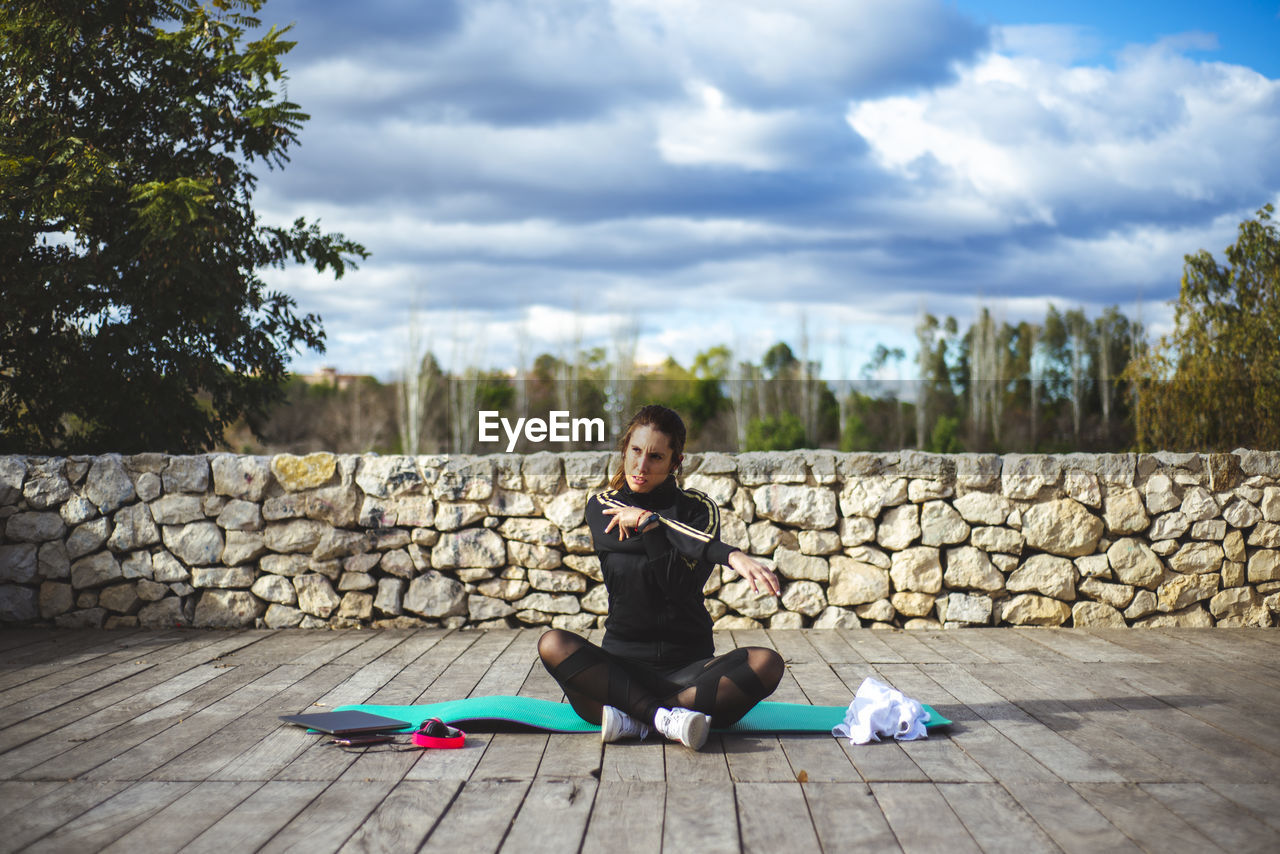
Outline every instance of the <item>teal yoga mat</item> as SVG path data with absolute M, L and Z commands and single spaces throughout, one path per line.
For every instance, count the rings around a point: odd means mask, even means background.
M 528 697 L 495 695 L 474 697 L 421 705 L 383 705 L 361 704 L 339 706 L 336 710 L 358 710 L 414 722 L 415 726 L 422 721 L 435 718 L 473 732 L 536 730 L 556 732 L 599 732 L 599 726 L 581 719 L 569 704 Z M 739 721 L 723 731 L 730 732 L 772 732 L 777 733 L 828 732 L 843 720 L 848 706 L 827 706 L 765 701 L 758 704 Z M 923 706 L 930 717 L 925 726 L 930 729 L 952 723 L 927 705 Z

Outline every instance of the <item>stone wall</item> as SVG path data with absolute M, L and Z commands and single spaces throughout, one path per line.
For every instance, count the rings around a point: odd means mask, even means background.
M 583 516 L 587 496 L 605 484 L 610 457 L 602 452 L 527 455 L 386 457 L 372 455 L 0 457 L 0 621 L 63 626 L 339 627 L 360 625 L 497 626 L 546 625 L 582 630 L 601 625 L 608 602 Z M 784 583 L 781 597 L 755 595 L 727 568 L 713 574 L 705 592 L 717 627 L 958 627 L 978 625 L 1111 626 L 1271 626 L 1280 607 L 1280 453 L 1021 456 L 805 452 L 689 455 L 683 484 L 705 491 L 721 508 L 723 540 L 772 561 Z

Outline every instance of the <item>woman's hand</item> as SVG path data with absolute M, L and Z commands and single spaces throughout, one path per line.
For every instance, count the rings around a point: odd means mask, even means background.
M 740 550 L 735 550 L 728 557 L 729 566 L 737 572 L 740 577 L 748 581 L 755 592 L 760 593 L 760 584 L 773 595 L 778 595 L 780 591 L 780 585 L 776 574 L 762 563 L 749 556 Z
M 632 533 L 638 533 L 637 527 L 643 519 L 647 528 L 650 524 L 646 517 L 656 521 L 656 515 L 649 511 L 634 507 L 614 508 L 604 508 L 603 513 L 612 517 L 605 529 L 605 533 L 617 527 L 619 540 L 625 539 Z

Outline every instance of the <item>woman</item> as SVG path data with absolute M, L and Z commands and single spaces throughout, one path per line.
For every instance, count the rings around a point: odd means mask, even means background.
M 699 491 L 681 489 L 674 478 L 682 463 L 686 429 L 677 412 L 651 404 L 635 414 L 617 445 L 622 459 L 607 491 L 588 500 L 587 519 L 610 598 L 602 647 L 566 630 L 552 629 L 540 637 L 539 657 L 582 719 L 600 724 L 603 742 L 648 735 L 650 728 L 697 751 L 705 743 L 710 728 L 729 726 L 776 689 L 785 669 L 781 657 L 771 649 L 749 646 L 715 657 L 711 619 L 703 604 L 703 586 L 718 563 L 730 566 L 756 590 L 779 594 L 778 579 L 768 567 L 720 541 L 717 506 Z

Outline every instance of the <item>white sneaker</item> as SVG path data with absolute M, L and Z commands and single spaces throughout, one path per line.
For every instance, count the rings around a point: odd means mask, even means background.
M 651 728 L 614 707 L 605 705 L 602 711 L 601 734 L 601 742 L 610 743 L 629 738 L 637 738 L 642 740 L 650 734 Z
M 678 707 L 671 709 L 659 709 L 655 718 L 655 727 L 666 738 L 677 741 L 694 750 L 699 750 L 706 743 L 710 729 L 710 716 L 688 709 Z

